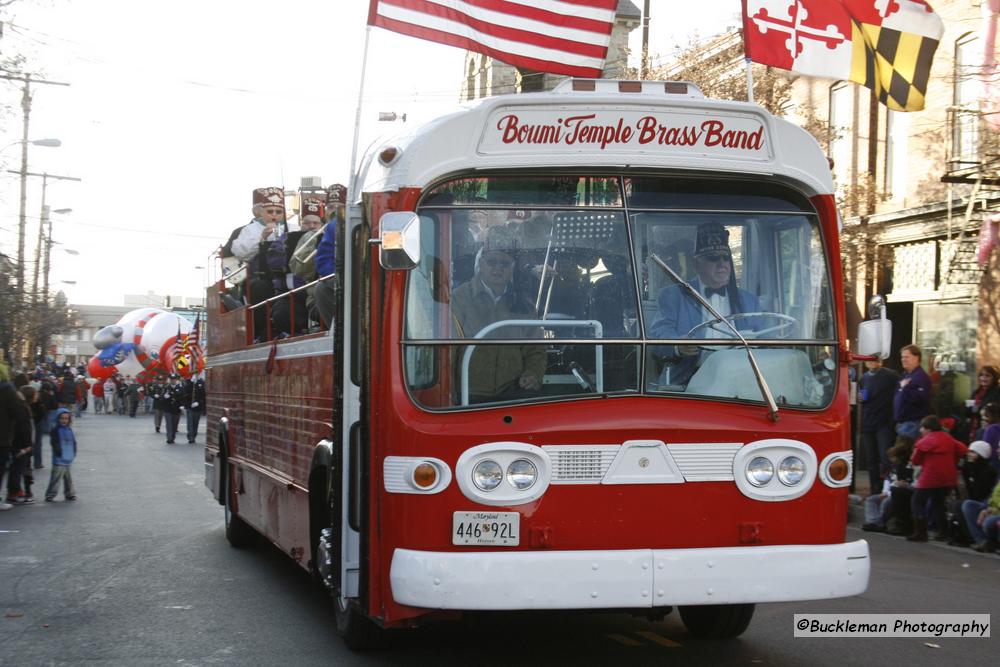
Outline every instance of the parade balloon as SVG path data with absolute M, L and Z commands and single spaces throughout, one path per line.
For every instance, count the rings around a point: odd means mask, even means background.
M 109 378 L 115 373 L 115 365 L 104 366 L 96 354 L 87 364 L 87 374 L 91 377 L 102 380 Z
M 115 373 L 138 378 L 151 379 L 160 374 L 176 373 L 186 378 L 194 376 L 204 369 L 203 353 L 198 342 L 198 335 L 191 322 L 175 313 L 155 308 L 141 308 L 129 312 L 122 316 L 117 323 L 103 327 L 93 337 L 94 344 L 100 351 L 87 365 L 93 377 L 106 378 Z
M 164 312 L 153 317 L 144 327 L 141 343 L 141 347 L 148 351 L 151 357 L 155 358 L 164 372 L 178 374 L 186 378 L 195 375 L 204 368 L 203 354 L 197 340 L 189 338 L 194 328 L 190 321 L 174 313 Z

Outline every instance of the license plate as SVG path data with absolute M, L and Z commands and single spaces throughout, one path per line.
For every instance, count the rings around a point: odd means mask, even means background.
M 463 512 L 459 511 L 453 513 L 453 545 L 499 546 L 518 546 L 520 533 L 520 515 L 516 512 Z

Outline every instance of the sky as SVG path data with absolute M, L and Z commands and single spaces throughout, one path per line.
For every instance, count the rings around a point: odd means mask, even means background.
M 45 204 L 72 212 L 53 215 L 52 290 L 63 290 L 72 304 L 122 305 L 124 295 L 152 293 L 203 297 L 208 256 L 234 229 L 250 221 L 251 190 L 264 186 L 298 187 L 301 177 L 318 176 L 324 185 L 348 180 L 366 31 L 369 41 L 358 156 L 378 135 L 402 130 L 400 123 L 378 122 L 378 112 L 406 113 L 409 126 L 455 109 L 464 79 L 461 50 L 365 26 L 368 0 L 209 0 L 162 3 L 128 0 L 18 0 L 1 15 L 0 55 L 25 54 L 24 71 L 71 86 L 34 86 L 29 139 L 59 138 L 62 147 L 29 147 L 29 171 L 81 178 L 81 183 L 49 179 Z M 650 0 L 650 53 L 654 63 L 697 37 L 716 35 L 739 21 L 740 0 L 707 0 L 694 12 L 676 15 L 677 0 Z M 19 201 L 19 166 L 21 131 L 20 82 L 0 81 L 0 220 L 0 250 L 16 257 Z M 28 178 L 26 259 L 32 263 L 41 206 L 41 178 Z M 632 33 L 633 48 L 638 54 L 641 28 Z

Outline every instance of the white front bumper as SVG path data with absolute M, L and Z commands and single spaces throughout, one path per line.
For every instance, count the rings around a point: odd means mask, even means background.
M 863 593 L 868 585 L 870 562 L 867 541 L 861 540 L 849 543 L 824 545 L 764 546 L 666 550 L 473 552 L 463 553 L 395 550 L 390 573 L 393 598 L 397 603 L 423 608 L 465 610 L 636 608 L 684 605 L 755 603 L 839 598 Z

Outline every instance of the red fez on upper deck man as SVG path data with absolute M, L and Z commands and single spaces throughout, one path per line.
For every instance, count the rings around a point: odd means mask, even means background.
M 253 205 L 272 205 L 284 208 L 284 192 L 282 187 L 263 187 L 257 188 L 253 191 Z

